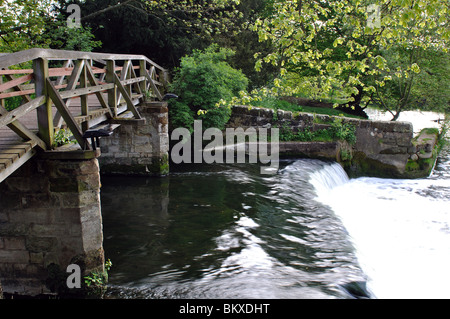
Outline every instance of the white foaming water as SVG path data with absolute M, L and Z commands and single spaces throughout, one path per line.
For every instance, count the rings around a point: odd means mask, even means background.
M 315 186 L 319 200 L 330 206 L 344 224 L 355 247 L 360 265 L 368 277 L 368 289 L 377 298 L 450 298 L 450 292 L 450 208 L 450 180 L 448 174 L 434 178 L 415 180 L 399 180 L 372 178 L 349 179 L 339 164 L 332 164 L 311 175 L 311 183 Z M 443 163 L 444 169 L 448 163 Z

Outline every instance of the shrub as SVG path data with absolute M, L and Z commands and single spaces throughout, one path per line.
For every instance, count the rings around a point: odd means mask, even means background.
M 313 132 L 312 127 L 308 127 L 304 129 L 299 131 L 295 135 L 292 131 L 292 128 L 286 125 L 283 125 L 280 130 L 280 141 L 301 141 L 305 142 L 310 141 L 335 141 L 337 140 L 346 141 L 351 145 L 356 143 L 356 129 L 354 125 L 348 122 L 344 122 L 342 118 L 336 117 L 327 129 L 320 129 Z
M 242 72 L 233 68 L 228 64 L 227 59 L 235 53 L 231 49 L 220 48 L 216 45 L 212 45 L 203 51 L 198 50 L 194 50 L 190 56 L 186 56 L 182 58 L 180 67 L 177 71 L 170 89 L 179 96 L 179 99 L 171 102 L 170 109 L 170 114 L 171 128 L 182 127 L 186 127 L 192 131 L 193 123 L 194 119 L 199 119 L 203 120 L 203 128 L 214 127 L 223 129 L 230 117 L 231 111 L 228 107 L 222 107 L 216 106 L 221 99 L 228 101 L 234 96 L 238 95 L 240 91 L 246 90 L 248 85 L 248 80 Z

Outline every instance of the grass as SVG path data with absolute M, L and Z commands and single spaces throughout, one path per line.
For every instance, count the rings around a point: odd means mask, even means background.
M 303 106 L 291 103 L 287 101 L 281 100 L 275 97 L 266 97 L 260 101 L 252 102 L 251 105 L 257 107 L 269 108 L 276 110 L 278 109 L 286 111 L 297 112 L 302 112 L 315 114 L 319 114 L 333 116 L 342 116 L 361 119 L 361 117 L 349 114 L 343 113 L 342 111 L 332 108 L 319 107 Z

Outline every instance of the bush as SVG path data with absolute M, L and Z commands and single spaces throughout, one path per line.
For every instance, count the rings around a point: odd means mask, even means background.
M 171 102 L 169 115 L 172 129 L 178 127 L 186 127 L 192 131 L 194 120 L 199 119 L 203 120 L 203 128 L 214 127 L 223 129 L 229 119 L 231 111 L 228 107 L 218 107 L 217 104 L 222 99 L 228 102 L 234 96 L 238 95 L 240 91 L 246 90 L 248 85 L 248 80 L 242 72 L 233 68 L 227 63 L 227 59 L 235 53 L 231 49 L 220 48 L 216 45 L 212 45 L 203 51 L 195 50 L 190 56 L 186 56 L 182 58 L 180 67 L 177 71 L 170 89 L 179 96 L 179 99 Z
M 356 143 L 356 129 L 354 125 L 350 123 L 345 122 L 340 118 L 335 118 L 331 124 L 329 128 L 313 131 L 312 128 L 306 128 L 297 132 L 297 134 L 294 134 L 289 126 L 285 125 L 280 129 L 280 141 L 301 141 L 305 142 L 310 141 L 337 141 L 335 140 L 346 141 L 352 145 Z

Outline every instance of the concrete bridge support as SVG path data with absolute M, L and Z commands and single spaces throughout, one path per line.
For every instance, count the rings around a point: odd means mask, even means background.
M 98 152 L 91 151 L 74 154 L 54 153 L 35 157 L 29 161 L 0 185 L 0 279 L 4 293 L 34 296 L 41 294 L 48 294 L 65 287 L 65 278 L 69 275 L 66 271 L 69 264 L 79 264 L 83 275 L 95 270 L 103 272 L 104 262 L 101 208 L 100 203 L 100 180 L 98 160 Z

